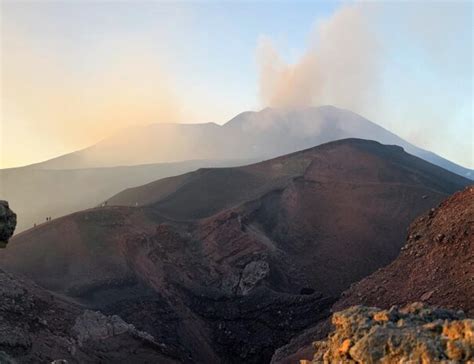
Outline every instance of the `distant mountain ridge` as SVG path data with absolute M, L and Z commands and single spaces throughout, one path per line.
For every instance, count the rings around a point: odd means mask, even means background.
M 393 144 L 401 146 L 410 153 L 453 172 L 472 179 L 474 175 L 472 170 L 458 165 L 435 154 L 417 147 L 378 125 L 355 113 L 331 106 L 322 106 L 298 109 L 277 109 L 267 108 L 257 112 L 250 111 L 241 113 L 223 125 L 211 123 L 197 124 L 155 124 L 122 131 L 88 148 L 30 166 L 30 168 L 55 169 L 69 169 L 172 162 L 200 159 L 258 159 L 262 160 L 297 151 L 335 140 L 347 138 L 358 138 L 374 140 L 386 144 Z
M 191 160 L 174 163 L 162 163 L 130 166 L 74 169 L 53 169 L 19 168 L 4 170 L 0 170 L 0 197 L 7 198 L 18 213 L 18 220 L 17 233 L 44 222 L 46 217 L 56 218 L 64 215 L 95 206 L 124 189 L 137 186 L 162 178 L 182 174 L 202 167 L 216 167 L 244 165 L 252 162 L 248 160 Z

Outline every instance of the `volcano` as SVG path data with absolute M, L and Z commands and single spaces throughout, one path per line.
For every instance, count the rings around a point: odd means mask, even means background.
M 329 310 L 338 295 L 350 285 L 392 261 L 400 252 L 408 225 L 415 217 L 435 206 L 450 194 L 467 186 L 470 181 L 407 153 L 401 147 L 360 139 L 345 139 L 251 165 L 231 168 L 207 168 L 126 190 L 104 202 L 103 206 L 65 216 L 19 234 L 10 241 L 9 249 L 0 258 L 0 265 L 3 269 L 26 276 L 41 286 L 89 308 L 99 309 L 107 314 L 116 314 L 166 345 L 172 357 L 182 361 L 207 362 L 268 362 L 276 348 L 288 342 L 290 338 L 329 315 Z

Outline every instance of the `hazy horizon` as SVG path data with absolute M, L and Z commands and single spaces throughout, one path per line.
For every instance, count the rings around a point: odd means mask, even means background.
M 354 111 L 414 144 L 468 168 L 473 168 L 472 57 L 472 2 L 456 2 L 368 3 L 364 2 L 272 3 L 180 3 L 26 2 L 3 1 L 1 5 L 2 93 L 0 168 L 9 168 L 40 162 L 90 146 L 123 128 L 162 122 L 213 123 L 222 124 L 241 112 L 272 107 L 303 107 L 329 104 Z
M 20 165 L 1 167 L 0 165 L 0 171 L 5 170 L 24 167 L 44 162 L 70 154 L 81 151 L 104 141 L 110 138 L 114 138 L 115 135 L 119 135 L 131 129 L 138 128 L 144 128 L 159 124 L 166 124 L 166 123 L 156 122 L 152 122 L 150 123 L 137 125 L 127 126 L 117 130 L 115 130 L 110 134 L 100 138 L 97 141 L 79 148 L 67 152 L 63 154 L 56 155 L 52 157 Z M 274 107 L 268 106 L 261 109 L 255 110 L 246 110 L 239 113 L 227 120 L 221 123 L 213 122 L 212 121 L 203 123 L 197 122 L 177 122 L 177 124 L 196 124 L 194 125 L 210 123 L 222 126 L 241 114 L 247 112 L 253 112 L 258 113 L 268 109 L 279 110 L 300 110 L 314 106 L 310 106 L 301 108 L 289 107 Z M 180 161 L 172 161 L 168 162 L 150 162 L 145 164 L 159 164 L 176 163 Z M 115 166 L 106 167 L 106 168 L 123 167 L 128 166 L 126 165 L 119 164 Z M 184 159 L 183 162 L 192 161 L 195 159 Z M 460 164 L 459 165 L 466 168 L 471 168 L 471 167 Z M 334 106 L 332 105 L 320 105 L 320 107 Z M 447 156 L 440 155 L 440 156 L 449 160 Z M 378 123 L 372 120 L 369 120 L 378 124 Z M 352 111 L 347 109 L 341 109 L 345 110 Z M 386 129 L 390 132 L 392 130 Z M 104 168 L 103 166 L 98 168 Z M 170 124 L 175 124 L 173 123 L 167 123 Z M 195 160 L 200 160 L 199 158 Z M 143 165 L 140 164 L 136 166 Z

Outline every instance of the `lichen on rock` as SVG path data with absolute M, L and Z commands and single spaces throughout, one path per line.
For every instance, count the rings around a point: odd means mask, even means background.
M 384 310 L 362 306 L 354 306 L 334 314 L 332 320 L 335 330 L 325 341 L 319 341 L 313 344 L 315 351 L 312 363 L 403 363 L 407 362 L 446 363 L 463 363 L 474 359 L 474 320 L 465 318 L 464 312 L 429 307 L 421 303 L 414 303 L 401 308 L 393 307 L 389 310 Z

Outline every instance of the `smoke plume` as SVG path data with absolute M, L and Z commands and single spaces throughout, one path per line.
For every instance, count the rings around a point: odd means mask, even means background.
M 374 88 L 379 71 L 380 55 L 377 38 L 370 28 L 360 4 L 343 7 L 330 18 L 320 23 L 315 30 L 307 50 L 298 62 L 291 64 L 286 63 L 279 54 L 269 38 L 261 38 L 257 51 L 257 55 L 260 68 L 260 96 L 264 106 L 279 107 L 301 107 L 315 105 L 330 104 L 351 109 L 356 111 L 377 92 Z

